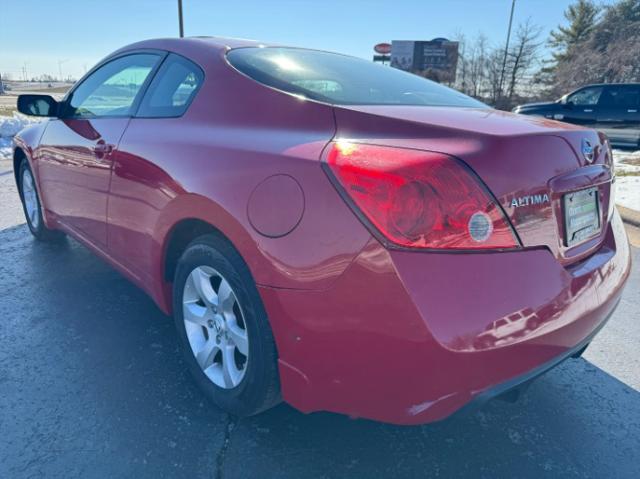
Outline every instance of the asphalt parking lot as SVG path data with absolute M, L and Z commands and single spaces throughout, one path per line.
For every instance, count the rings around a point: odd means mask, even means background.
M 389 477 L 603 477 L 640 478 L 640 249 L 633 247 L 635 264 L 631 279 L 617 312 L 581 359 L 570 360 L 538 380 L 518 403 L 492 402 L 475 414 L 421 427 L 397 427 L 325 413 L 305 415 L 283 405 L 255 418 L 235 420 L 208 404 L 189 377 L 182 362 L 172 324 L 141 291 L 73 240 L 54 246 L 33 242 L 24 223 L 8 161 L 0 161 L 0 478 L 147 477 L 242 478 Z M 636 244 L 640 244 L 639 232 L 631 230 Z

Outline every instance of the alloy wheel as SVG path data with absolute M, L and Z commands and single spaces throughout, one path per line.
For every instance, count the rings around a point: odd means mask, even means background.
M 202 265 L 193 269 L 187 278 L 183 292 L 183 320 L 190 347 L 200 368 L 211 381 L 220 388 L 229 389 L 237 387 L 245 376 L 249 358 L 249 339 L 241 306 L 230 284 L 221 274 L 211 267 Z
M 25 169 L 22 176 L 22 189 L 23 199 L 28 221 L 34 229 L 38 229 L 40 220 L 39 213 L 39 206 L 38 199 L 33 178 L 29 169 Z

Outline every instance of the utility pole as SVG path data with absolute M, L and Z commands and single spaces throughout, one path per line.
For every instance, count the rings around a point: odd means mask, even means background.
M 505 48 L 501 73 L 499 85 L 499 90 L 498 94 L 502 97 L 503 83 L 505 74 L 507 58 L 511 32 L 514 13 L 515 5 L 516 0 L 512 0 L 511 10 L 509 23 L 507 36 Z
M 182 38 L 184 37 L 183 16 L 182 1 L 183 0 L 178 0 L 178 7 L 179 27 L 179 37 Z
M 1 72 L 0 74 L 0 95 L 4 94 L 4 88 L 2 78 Z

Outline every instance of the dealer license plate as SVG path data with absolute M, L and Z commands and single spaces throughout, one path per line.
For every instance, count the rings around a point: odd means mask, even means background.
M 601 228 L 600 219 L 600 211 L 598 190 L 596 187 L 565 194 L 563 198 L 565 225 L 565 245 L 569 247 L 582 242 L 598 234 Z

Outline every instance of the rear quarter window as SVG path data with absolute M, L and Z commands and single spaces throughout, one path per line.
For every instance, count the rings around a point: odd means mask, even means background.
M 204 75 L 201 69 L 192 62 L 178 55 L 170 54 L 164 61 L 150 85 L 141 102 L 137 115 L 139 117 L 153 118 L 164 117 L 178 117 L 184 114 L 196 95 L 204 80 Z

